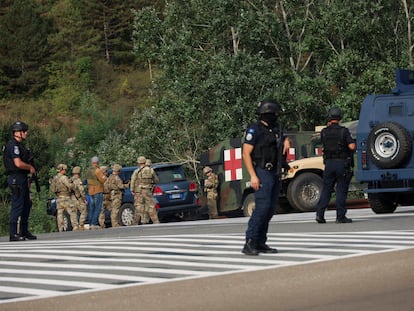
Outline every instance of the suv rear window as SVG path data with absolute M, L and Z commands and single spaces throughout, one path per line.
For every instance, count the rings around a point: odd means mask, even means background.
M 162 184 L 180 181 L 186 180 L 186 176 L 183 167 L 179 166 L 174 166 L 176 167 L 172 167 L 156 168 L 155 170 L 159 178 L 159 183 Z

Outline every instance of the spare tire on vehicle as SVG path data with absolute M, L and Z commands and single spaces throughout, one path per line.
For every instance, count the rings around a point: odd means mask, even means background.
M 412 149 L 412 140 L 410 135 L 406 129 L 398 123 L 392 122 L 385 122 L 375 126 L 368 135 L 367 145 L 368 149 L 368 154 L 372 162 L 379 168 L 387 169 L 401 167 L 411 155 Z

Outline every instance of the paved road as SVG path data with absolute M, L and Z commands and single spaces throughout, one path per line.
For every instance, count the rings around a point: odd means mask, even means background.
M 19 243 L 0 242 L 0 310 L 56 310 L 64 306 L 65 310 L 78 310 L 85 307 L 89 310 L 113 310 L 122 305 L 128 310 L 138 305 L 146 310 L 232 310 L 236 309 L 275 310 L 315 310 L 333 310 L 344 310 L 356 303 L 369 310 L 368 306 L 383 307 L 388 305 L 377 301 L 387 298 L 394 303 L 398 296 L 406 296 L 405 300 L 397 299 L 400 303 L 407 301 L 413 302 L 414 284 L 413 254 L 414 244 L 414 229 L 410 224 L 414 218 L 414 209 L 406 209 L 392 215 L 378 216 L 366 211 L 351 212 L 358 215 L 354 224 L 340 225 L 336 224 L 316 225 L 311 214 L 279 215 L 272 223 L 269 244 L 277 246 L 281 253 L 254 257 L 243 256 L 240 251 L 244 239 L 245 219 L 232 219 L 221 221 L 207 221 L 146 227 L 137 234 L 136 228 L 123 228 L 92 232 L 42 235 L 38 241 Z M 252 299 L 251 293 L 259 294 L 260 299 Z

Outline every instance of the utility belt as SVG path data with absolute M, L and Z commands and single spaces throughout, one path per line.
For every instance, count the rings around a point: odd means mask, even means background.
M 57 197 L 63 197 L 61 198 L 65 197 L 69 197 L 72 195 L 68 192 L 58 192 L 56 193 Z
M 268 162 L 258 163 L 254 162 L 254 167 L 258 167 L 265 170 L 270 171 L 272 171 L 276 169 L 277 167 L 277 165 L 272 163 L 273 162 Z
M 334 153 L 324 154 L 324 159 L 341 159 L 345 160 L 349 158 L 349 154 L 345 153 L 343 153 L 337 152 L 339 153 Z

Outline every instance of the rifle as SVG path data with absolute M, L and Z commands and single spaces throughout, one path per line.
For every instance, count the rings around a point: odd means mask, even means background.
M 37 172 L 37 168 L 35 164 L 33 152 L 32 154 L 31 150 L 27 150 L 28 156 L 28 163 L 34 167 L 36 171 L 36 174 L 32 174 L 31 178 L 31 182 L 34 182 L 36 187 L 36 191 L 38 194 L 39 200 L 40 198 L 40 191 L 41 191 L 38 174 Z

